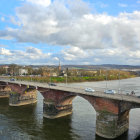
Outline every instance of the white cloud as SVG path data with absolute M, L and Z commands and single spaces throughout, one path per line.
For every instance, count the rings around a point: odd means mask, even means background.
M 4 48 L 0 48 L 0 55 L 3 55 L 8 56 L 13 54 L 10 52 L 11 51 Z
M 70 47 L 72 48 L 64 49 L 62 52 L 63 56 L 65 60 L 71 60 L 69 61 L 74 60 L 72 61 L 78 60 L 84 58 L 84 59 L 88 56 L 87 52 L 77 47 Z
M 139 51 L 131 52 L 130 51 L 129 56 L 132 57 L 139 58 L 140 60 L 140 51 L 138 50 Z
M 19 42 L 28 43 L 28 42 L 35 43 L 45 43 L 49 45 L 62 46 L 68 46 L 69 48 L 62 50 L 61 54 L 65 61 L 66 62 L 76 63 L 80 62 L 80 64 L 97 62 L 104 63 L 112 62 L 119 63 L 128 63 L 133 62 L 129 60 L 130 56 L 134 63 L 135 56 L 139 60 L 140 39 L 140 11 L 135 11 L 131 13 L 121 13 L 117 16 L 111 16 L 107 14 L 97 14 L 91 13 L 87 3 L 83 2 L 82 0 L 60 1 L 56 0 L 50 3 L 50 1 L 46 1 L 46 7 L 42 7 L 38 6 L 42 1 L 38 0 L 28 0 L 20 7 L 16 8 L 16 17 L 11 17 L 11 22 L 18 26 L 17 28 L 8 28 L 3 31 L 0 31 L 0 38 L 10 37 L 15 39 Z M 26 51 L 27 57 L 28 58 L 30 53 L 31 60 L 32 59 L 40 61 L 39 57 L 44 53 L 40 50 L 29 47 Z M 134 56 L 132 52 L 136 53 L 138 55 Z M 120 6 L 127 6 L 120 3 Z M 54 56 L 55 61 L 58 56 Z M 136 63 L 140 64 L 140 61 L 136 61 Z M 35 4 L 29 4 L 29 2 Z
M 16 20 L 14 16 L 10 16 L 10 20 L 12 24 L 16 25 L 21 26 L 21 23 L 20 22 Z
M 25 64 L 49 64 L 51 62 L 52 56 L 48 53 L 43 53 L 40 49 L 32 47 L 27 47 L 25 51 L 17 50 L 9 50 L 4 48 L 0 48 L 0 63 L 10 63 Z M 4 61 L 5 60 L 7 61 Z
M 59 61 L 59 58 L 57 57 L 52 58 L 57 61 Z
M 104 3 L 100 3 L 100 7 L 103 8 L 109 7 L 108 6 L 108 5 Z
M 31 3 L 34 4 L 47 7 L 48 6 L 51 4 L 51 0 L 26 0 L 26 1 Z
M 0 43 L 0 47 L 5 48 L 3 47 L 7 47 L 7 45 L 1 44 Z
M 123 7 L 123 8 L 128 6 L 128 5 L 123 3 L 119 3 L 118 6 Z
M 41 55 L 42 53 L 43 52 L 39 49 L 32 47 L 27 47 L 26 52 L 27 53 L 37 55 Z
M 1 17 L 1 21 L 3 21 L 4 23 L 5 19 L 4 17 L 3 17 Z
M 98 50 L 100 49 L 93 50 L 95 49 L 86 50 L 81 48 L 75 47 L 66 48 L 59 53 L 55 54 L 45 53 L 40 50 L 40 49 L 32 47 L 27 47 L 25 51 L 17 50 L 10 50 L 2 48 L 0 50 L 0 63 L 8 63 L 27 64 L 58 64 L 59 62 L 59 57 L 60 59 L 62 64 L 97 64 L 110 63 L 115 62 L 115 64 L 140 64 L 140 51 L 138 50 L 133 50 L 133 51 L 125 49 L 121 49 L 120 47 L 112 49 L 113 48 L 108 49 L 104 49 Z
M 87 6 L 83 1 L 79 8 L 77 5 L 80 0 L 76 0 L 73 4 L 71 2 L 69 7 L 61 2 L 55 1 L 52 3 L 50 7 L 46 8 L 41 8 L 31 5 L 26 4 L 22 7 L 17 8 L 17 18 L 12 20 L 20 25 L 22 25 L 20 29 L 7 29 L 3 35 L 0 31 L 0 36 L 4 36 L 9 35 L 15 38 L 19 42 L 27 42 L 38 43 L 42 42 L 47 43 L 51 45 L 64 46 L 74 46 L 83 48 L 88 49 L 100 49 L 110 47 L 117 47 L 118 45 L 124 47 L 138 47 L 140 42 L 139 39 L 140 23 L 139 25 L 140 19 L 140 11 L 135 11 L 132 13 L 122 13 L 117 17 L 110 16 L 106 14 L 91 14 Z

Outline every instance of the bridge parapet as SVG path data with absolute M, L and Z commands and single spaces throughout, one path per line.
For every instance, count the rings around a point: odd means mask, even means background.
M 110 95 L 112 94 L 106 94 L 102 91 L 96 91 L 93 93 L 87 92 L 86 93 L 84 89 L 72 87 L 62 86 L 50 86 L 46 83 L 31 82 L 23 81 L 10 81 L 6 79 L 4 79 L 0 80 L 2 82 L 4 82 L 10 84 L 10 83 L 22 85 L 28 85 L 32 86 L 36 88 L 41 87 L 39 88 L 43 88 L 55 90 L 64 91 L 68 93 L 73 93 L 79 95 L 89 95 L 97 97 L 107 98 L 109 99 L 120 100 L 120 101 L 122 100 L 130 102 L 139 103 L 140 103 L 140 98 L 138 98 L 135 96 L 126 95 L 122 94 L 116 94 Z

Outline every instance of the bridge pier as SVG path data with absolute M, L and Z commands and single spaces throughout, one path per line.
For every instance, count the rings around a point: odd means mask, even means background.
M 9 97 L 9 92 L 10 94 L 11 88 L 7 85 L 5 84 L 7 83 L 0 83 L 0 98 L 5 98 Z
M 37 92 L 35 88 L 29 87 L 25 85 L 20 85 L 10 84 L 10 86 L 12 90 L 9 97 L 9 105 L 12 106 L 20 106 L 25 105 L 32 104 L 37 102 Z
M 129 126 L 129 110 L 133 107 L 132 104 L 127 102 L 110 99 L 104 98 L 95 97 L 83 95 L 82 97 L 89 101 L 96 111 L 96 134 L 100 136 L 108 139 L 112 139 L 116 138 L 121 135 L 128 130 Z
M 49 100 L 44 99 L 43 106 L 43 116 L 46 118 L 53 119 L 65 116 L 72 114 L 72 104 L 62 105 L 56 105 L 56 103 L 52 101 L 47 101 Z
M 113 139 L 121 135 L 128 130 L 129 126 L 129 111 L 123 112 L 125 113 L 117 114 L 118 115 L 105 111 L 97 111 L 96 120 L 96 134 L 102 137 L 110 139 Z
M 69 93 L 69 95 L 67 92 L 56 90 L 52 90 L 48 89 L 46 92 L 46 89 L 40 88 L 38 89 L 44 97 L 43 108 L 43 116 L 46 118 L 53 119 L 61 117 L 72 114 L 72 101 L 74 97 L 75 99 L 75 96 Z

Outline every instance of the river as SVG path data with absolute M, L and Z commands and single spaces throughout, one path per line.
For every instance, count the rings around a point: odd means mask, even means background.
M 84 99 L 80 97 L 76 97 L 73 101 L 73 111 L 72 115 L 52 120 L 47 119 L 43 117 L 43 99 L 42 95 L 38 92 L 38 100 L 37 104 L 19 107 L 9 107 L 8 103 L 8 99 L 0 99 L 0 140 L 106 140 L 103 138 L 99 137 L 95 134 L 96 126 L 96 112 L 89 102 Z M 129 92 L 129 93 L 133 90 L 135 91 L 136 95 L 140 95 L 140 77 L 128 79 L 117 81 L 119 80 L 110 81 L 104 82 L 106 81 L 96 82 L 87 82 L 79 83 L 67 84 L 67 86 L 84 88 L 91 87 L 97 90 L 105 88 L 105 87 L 118 90 L 120 87 L 121 91 L 119 92 Z M 115 140 L 132 140 L 136 139 L 136 137 L 140 135 L 140 108 L 138 109 L 132 109 L 130 112 L 130 119 L 129 130 L 125 134 Z M 65 84 L 60 84 L 63 85 Z

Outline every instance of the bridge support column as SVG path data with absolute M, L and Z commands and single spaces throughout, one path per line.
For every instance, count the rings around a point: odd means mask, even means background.
M 4 85 L 0 84 L 0 98 L 5 98 L 9 97 L 9 94 L 11 90 L 9 86 L 8 85 Z
M 43 88 L 38 88 L 39 92 L 40 91 L 44 98 L 43 109 L 43 116 L 46 118 L 53 119 L 64 116 L 72 114 L 72 101 L 74 97 L 75 99 L 75 95 L 71 94 L 73 93 L 68 93 L 64 91 L 55 90 L 47 89 L 47 90 Z
M 43 108 L 43 116 L 46 118 L 52 119 L 57 118 L 71 114 L 72 114 L 72 104 L 62 105 L 56 105 L 56 103 L 52 101 L 47 101 L 49 100 L 44 99 Z
M 36 92 L 35 90 L 34 94 L 22 94 L 22 95 L 18 93 L 12 93 L 14 92 L 10 93 L 9 104 L 11 106 L 20 106 L 24 105 L 33 104 L 37 102 Z
M 121 135 L 128 130 L 129 126 L 129 111 L 127 111 L 118 115 L 110 113 L 111 112 L 104 111 L 106 112 L 100 111 L 98 113 L 97 111 L 96 120 L 96 134 L 100 136 L 105 138 L 109 138 L 112 139 L 117 137 Z
M 124 101 L 121 101 L 104 98 L 94 97 L 84 95 L 83 97 L 89 101 L 95 109 L 96 111 L 96 134 L 100 136 L 105 138 L 112 139 L 116 138 L 121 135 L 128 130 L 129 126 L 129 110 L 131 109 L 132 105 L 131 103 L 128 103 Z
M 36 89 L 32 88 L 27 87 L 29 86 L 21 85 L 10 85 L 10 86 L 12 90 L 11 94 L 10 92 L 9 101 L 9 105 L 12 106 L 20 106 L 25 105 L 32 104 L 37 102 L 37 93 Z
M 9 97 L 9 92 L 10 94 L 11 88 L 4 82 L 0 82 L 0 98 L 4 98 Z

